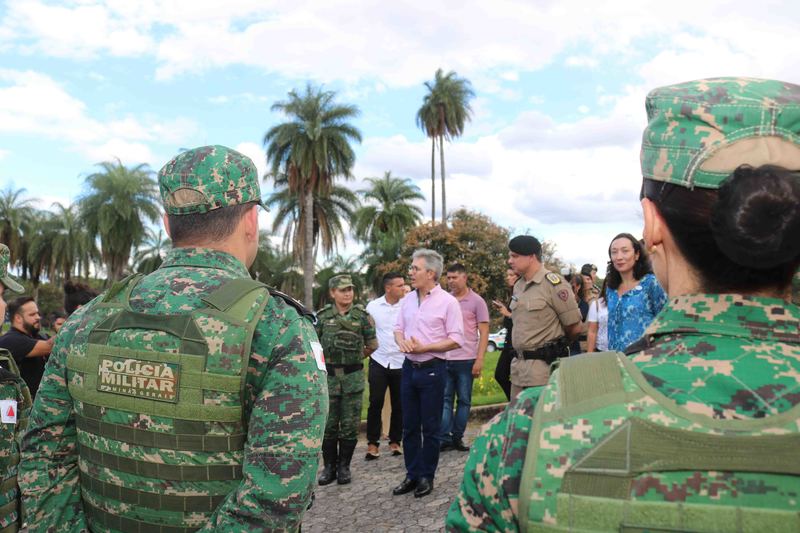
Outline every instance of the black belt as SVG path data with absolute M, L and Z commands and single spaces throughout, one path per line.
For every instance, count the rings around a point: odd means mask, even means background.
M 409 360 L 412 367 L 417 369 L 429 367 L 439 363 L 442 360 L 438 358 L 435 358 L 421 362 L 417 362 Z
M 363 369 L 363 366 L 360 364 L 342 365 L 336 364 L 327 364 L 326 367 L 327 372 L 334 375 L 339 376 L 353 373 Z
M 569 346 L 567 338 L 563 337 L 532 350 L 517 350 L 517 357 L 527 360 L 542 360 L 548 363 L 551 363 L 560 357 L 567 357 L 569 354 Z

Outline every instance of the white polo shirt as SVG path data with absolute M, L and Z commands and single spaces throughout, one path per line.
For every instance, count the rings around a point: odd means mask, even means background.
M 372 359 L 385 368 L 394 369 L 401 369 L 406 356 L 399 350 L 394 337 L 394 329 L 401 305 L 402 299 L 393 305 L 388 303 L 384 296 L 368 302 L 366 309 L 375 322 L 378 347 L 371 355 Z

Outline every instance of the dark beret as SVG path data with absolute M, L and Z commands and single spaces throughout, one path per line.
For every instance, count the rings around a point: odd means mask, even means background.
M 541 251 L 541 244 L 535 237 L 527 235 L 522 235 L 512 238 L 509 242 L 508 247 L 510 251 L 522 255 L 540 255 Z

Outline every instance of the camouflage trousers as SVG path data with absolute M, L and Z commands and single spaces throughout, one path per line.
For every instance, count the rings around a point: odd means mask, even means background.
M 350 374 L 338 375 L 331 371 L 327 375 L 329 396 L 329 413 L 324 434 L 324 439 L 357 440 L 362 406 L 364 385 L 364 373 L 362 369 Z

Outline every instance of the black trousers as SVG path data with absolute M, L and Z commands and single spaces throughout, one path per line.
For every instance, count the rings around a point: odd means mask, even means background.
M 510 369 L 511 362 L 514 356 L 514 349 L 507 343 L 501 352 L 499 357 L 494 376 L 509 401 L 511 396 Z
M 383 367 L 372 359 L 370 359 L 368 376 L 369 390 L 369 403 L 367 415 L 367 443 L 378 445 L 380 440 L 382 425 L 381 417 L 387 386 L 390 392 L 391 410 L 389 437 L 390 443 L 400 444 L 402 440 L 402 421 L 401 386 L 402 368 L 388 369 Z

